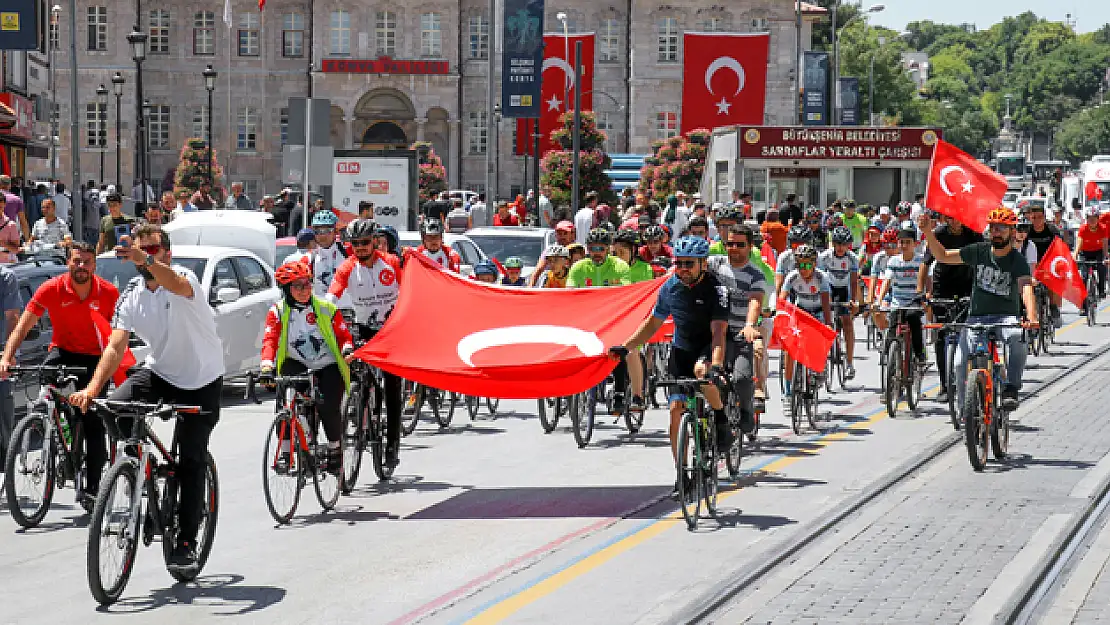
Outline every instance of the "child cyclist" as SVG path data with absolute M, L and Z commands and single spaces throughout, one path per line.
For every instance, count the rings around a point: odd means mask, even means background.
M 274 375 L 298 375 L 311 371 L 316 375 L 319 392 L 317 410 L 328 441 L 325 453 L 327 470 L 337 474 L 342 466 L 340 404 L 349 386 L 349 361 L 354 348 L 351 334 L 342 316 L 333 304 L 313 295 L 313 269 L 304 261 L 285 262 L 274 274 L 284 297 L 268 309 L 261 355 L 261 383 L 272 385 Z M 281 443 L 278 467 L 288 467 L 290 459 L 289 440 Z

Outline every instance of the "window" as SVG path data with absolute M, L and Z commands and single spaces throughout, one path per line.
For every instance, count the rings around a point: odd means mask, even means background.
M 442 42 L 441 17 L 439 13 L 425 13 L 421 15 L 420 23 L 421 25 L 421 54 L 425 57 L 437 57 L 442 56 Z
M 469 114 L 468 123 L 469 153 L 475 155 L 485 154 L 487 149 L 488 128 L 487 127 L 487 116 L 485 111 L 471 111 Z
M 483 15 L 474 15 L 469 18 L 469 58 L 474 59 L 487 59 L 489 52 L 489 19 Z
M 600 53 L 599 62 L 610 63 L 619 62 L 619 37 L 620 33 L 618 20 L 614 18 L 602 19 L 600 26 L 598 35 L 599 39 Z
M 285 146 L 288 142 L 289 120 L 289 108 L 281 108 L 279 112 L 279 118 L 280 134 L 281 146 Z
M 150 11 L 148 31 L 149 35 L 148 44 L 148 52 L 151 54 L 169 54 L 169 38 L 171 19 L 169 11 L 160 9 Z
M 395 56 L 396 50 L 397 16 L 395 12 L 389 11 L 378 11 L 375 15 L 375 45 L 377 56 Z
M 87 11 L 88 51 L 105 51 L 107 42 L 107 8 L 102 6 L 88 6 Z
M 238 52 L 239 56 L 259 56 L 260 52 L 260 19 L 259 14 L 252 12 L 241 14 L 238 33 Z
M 705 32 L 726 32 L 731 30 L 730 20 L 726 17 L 722 16 L 713 16 L 708 18 L 701 24 L 701 29 Z
M 149 146 L 153 149 L 165 149 L 169 147 L 170 135 L 170 107 L 167 105 L 152 105 L 150 109 L 150 114 L 148 123 L 149 129 Z
M 339 55 L 349 55 L 351 52 L 351 20 L 350 13 L 342 10 L 330 12 L 329 42 L 330 40 L 329 50 L 330 54 Z
M 243 296 L 264 291 L 270 287 L 270 280 L 267 273 L 258 262 L 252 258 L 241 256 L 236 256 L 234 260 L 244 288 Z M 246 181 L 244 181 L 244 193 L 250 196 L 246 188 Z
M 298 58 L 304 56 L 304 32 L 305 26 L 304 15 L 299 13 L 292 13 L 283 15 L 282 50 L 283 57 L 290 58 Z
M 193 55 L 214 55 L 214 43 L 215 13 L 210 11 L 202 11 L 194 13 L 193 39 Z
M 193 110 L 191 122 L 191 137 L 204 139 L 207 142 L 207 135 L 209 112 L 207 105 Z
M 611 112 L 605 111 L 601 112 L 595 112 L 597 129 L 605 133 L 606 137 L 605 146 L 606 152 L 610 152 L 613 145 L 613 130 L 614 126 Z
M 230 258 L 224 258 L 218 262 L 214 268 L 213 277 L 213 283 L 210 289 L 209 301 L 212 306 L 219 305 L 218 295 L 218 291 L 223 288 L 233 288 L 239 290 L 240 286 L 238 278 Z
M 243 193 L 251 199 L 256 200 L 260 199 L 259 192 L 261 184 L 259 180 L 249 180 L 242 180 L 243 188 Z M 239 268 L 241 274 L 245 275 L 242 270 L 241 265 Z
M 522 185 L 518 184 L 510 184 L 510 193 L 509 197 L 514 198 L 519 195 L 523 195 L 524 193 Z
M 670 63 L 678 61 L 678 51 L 679 39 L 677 18 L 673 17 L 664 17 L 657 20 L 657 43 L 658 61 Z
M 87 147 L 91 147 L 104 148 L 106 145 L 107 133 L 107 103 L 94 102 L 86 104 L 86 111 Z
M 257 110 L 249 107 L 239 110 L 237 128 L 237 149 L 243 151 L 252 151 L 256 149 L 259 115 Z
M 678 135 L 678 114 L 674 111 L 664 111 L 656 114 L 655 134 L 657 139 L 666 139 Z

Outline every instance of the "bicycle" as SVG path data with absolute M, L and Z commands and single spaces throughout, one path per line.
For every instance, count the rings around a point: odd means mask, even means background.
M 845 388 L 846 378 L 846 355 L 844 343 L 843 326 L 841 319 L 841 314 L 846 314 L 849 310 L 847 302 L 832 302 L 831 306 L 834 313 L 833 318 L 834 328 L 836 335 L 830 349 L 825 374 L 825 383 L 826 391 L 831 394 L 833 390 L 833 372 L 836 371 L 837 379 L 842 390 Z
M 467 409 L 471 421 L 477 418 L 480 409 L 483 401 L 483 399 L 491 416 L 496 416 L 500 400 L 495 398 L 484 398 L 466 395 L 462 399 Z
M 568 412 L 570 401 L 570 397 L 557 397 L 553 398 L 546 398 L 537 400 L 538 406 L 538 415 L 540 423 L 544 433 L 548 434 L 552 432 L 556 429 L 559 418 Z
M 796 435 L 801 435 L 803 414 L 813 430 L 820 431 L 817 422 L 817 406 L 819 402 L 819 391 L 822 384 L 819 378 L 820 374 L 808 368 L 796 359 L 794 365 L 794 372 L 792 377 L 791 408 L 792 429 Z
M 716 448 L 717 433 L 714 419 L 702 392 L 702 387 L 711 381 L 693 378 L 660 379 L 660 386 L 676 388 L 687 396 L 685 409 L 681 417 L 678 444 L 677 478 L 679 501 L 689 531 L 696 530 L 703 501 L 710 517 L 717 518 L 717 501 L 719 485 L 719 466 Z
M 658 402 L 657 395 L 659 387 L 658 381 L 667 375 L 671 350 L 672 346 L 670 342 L 649 343 L 645 349 L 645 357 L 649 366 L 645 372 L 648 387 L 646 399 L 650 402 L 651 407 L 658 408 L 664 406 Z M 668 339 L 672 338 L 668 335 Z
M 350 364 L 350 388 L 341 406 L 344 430 L 342 494 L 349 495 L 353 489 L 361 468 L 362 456 L 368 446 L 371 451 L 374 472 L 380 481 L 387 481 L 392 477 L 394 467 L 386 462 L 385 453 L 387 430 L 382 411 L 383 385 L 379 370 L 356 358 Z M 356 340 L 356 348 L 363 343 Z
M 1008 451 L 1010 429 L 1008 412 L 1002 406 L 1000 391 L 1006 382 L 1006 371 L 1003 361 L 1005 354 L 1005 343 L 1000 353 L 997 344 L 1002 343 L 1000 330 L 1025 326 L 1021 324 L 953 324 L 952 326 L 969 332 L 970 353 L 968 358 L 969 370 L 965 386 L 965 397 L 961 412 L 965 427 L 965 440 L 971 465 L 975 471 L 982 471 L 988 459 L 988 442 L 996 460 L 1004 459 Z
M 1087 297 L 1084 303 L 1085 314 L 1088 326 L 1093 327 L 1096 323 L 1098 304 L 1100 300 L 1099 295 L 1099 282 L 1097 274 L 1097 267 L 1104 261 L 1093 261 L 1080 259 L 1077 262 L 1078 269 L 1084 274 L 1084 280 L 1087 292 Z
M 35 366 L 14 366 L 9 369 L 14 376 L 39 374 L 41 386 L 37 398 L 29 404 L 29 412 L 13 429 L 4 469 L 4 488 L 11 516 L 21 527 L 29 529 L 39 525 L 49 510 L 56 488 L 63 488 L 68 480 L 72 479 L 76 493 L 76 501 L 87 513 L 92 511 L 94 497 L 87 494 L 83 420 L 71 407 L 61 389 L 78 380 L 77 376 L 86 373 L 85 367 L 39 365 Z
M 444 391 L 406 380 L 403 387 L 403 395 L 406 399 L 403 415 L 410 418 L 403 421 L 403 434 L 407 436 L 412 434 L 417 426 L 422 409 L 426 404 L 441 428 L 449 428 L 456 407 L 460 398 L 458 393 Z
M 318 393 L 315 374 L 272 377 L 277 389 L 277 412 L 267 432 L 263 455 L 262 478 L 266 503 L 271 516 L 280 524 L 288 524 L 296 512 L 302 491 L 310 474 L 318 501 L 324 511 L 334 509 L 342 489 L 342 467 L 337 472 L 326 464 L 327 449 L 318 442 L 317 435 L 320 428 L 319 415 L 316 409 Z M 247 375 L 246 398 L 261 404 L 255 390 L 259 375 L 252 372 Z M 341 458 L 345 456 L 344 450 L 348 443 L 341 437 Z
M 150 419 L 175 420 L 206 414 L 197 406 L 93 399 L 94 409 L 117 421 L 122 415 L 129 415 L 132 421 L 130 434 L 119 441 L 129 453 L 121 454 L 102 481 L 90 521 L 87 549 L 87 574 L 90 591 L 100 605 L 109 605 L 119 600 L 132 572 L 139 543 L 149 547 L 156 536 L 161 536 L 164 559 L 168 560 L 175 545 L 180 527 L 178 493 L 178 440 L 176 424 L 169 448 L 163 444 L 149 424 Z M 219 513 L 219 489 L 217 469 L 213 457 L 208 452 L 205 463 L 205 490 L 196 549 L 197 565 L 192 571 L 168 570 L 179 583 L 194 580 L 203 568 L 211 552 Z
M 920 362 L 913 347 L 912 335 L 907 317 L 912 313 L 923 313 L 925 308 L 918 307 L 891 307 L 890 312 L 890 326 L 893 331 L 886 340 L 886 368 L 885 372 L 886 382 L 883 394 L 887 413 L 891 418 L 895 418 L 900 400 L 904 399 L 911 411 L 915 411 L 919 403 L 925 363 Z
M 591 440 L 595 422 L 598 397 L 605 397 L 605 388 L 609 378 L 583 392 L 570 397 L 569 413 L 572 423 L 572 431 L 576 442 L 579 448 L 585 448 Z
M 930 305 L 942 308 L 945 312 L 944 316 L 950 322 L 942 323 L 926 324 L 923 328 L 939 330 L 945 328 L 949 329 L 944 336 L 944 351 L 946 379 L 945 386 L 948 408 L 952 424 L 956 430 L 960 430 L 960 407 L 956 404 L 958 395 L 956 386 L 955 365 L 955 358 L 959 345 L 959 333 L 951 330 L 952 323 L 958 323 L 965 320 L 969 311 L 970 298 L 963 298 L 947 299 L 937 298 L 929 300 Z
M 1029 347 L 1030 355 L 1037 356 L 1043 351 L 1047 356 L 1047 329 L 1052 327 L 1052 318 L 1047 288 L 1042 283 L 1037 283 L 1034 288 L 1035 298 L 1035 306 L 1038 311 L 1039 319 L 1046 319 L 1046 325 L 1035 328 L 1031 327 L 1023 328 L 1023 340 Z

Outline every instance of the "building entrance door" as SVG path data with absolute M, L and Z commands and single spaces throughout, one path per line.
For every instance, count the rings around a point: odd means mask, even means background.
M 770 168 L 769 195 L 770 206 L 777 206 L 786 200 L 788 195 L 793 194 L 797 195 L 797 204 L 804 208 L 818 203 L 820 194 L 820 169 L 786 168 Z
M 853 172 L 853 186 L 854 200 L 859 204 L 869 204 L 875 206 L 895 206 L 901 199 L 901 170 L 894 168 L 864 168 L 856 167 Z

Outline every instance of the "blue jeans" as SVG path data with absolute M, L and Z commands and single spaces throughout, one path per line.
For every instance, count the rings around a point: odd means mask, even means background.
M 1007 328 L 1000 330 L 1000 336 L 1007 346 L 1005 366 L 1007 375 L 1006 385 L 1020 391 L 1027 356 L 1026 347 L 1022 339 L 1022 328 Z M 966 385 L 968 356 L 971 350 L 970 343 L 969 330 L 964 329 L 961 333 L 955 358 L 955 369 L 959 406 L 963 406 Z M 967 324 L 1016 324 L 1020 320 L 1015 316 L 993 315 L 967 317 Z

